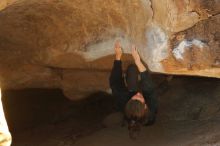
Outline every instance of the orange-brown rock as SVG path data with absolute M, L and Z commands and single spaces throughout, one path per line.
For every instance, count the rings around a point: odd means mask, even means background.
M 220 4 L 219 0 L 215 1 L 216 0 L 208 0 L 210 1 L 204 0 L 196 0 L 192 1 L 188 0 L 168 0 L 164 1 L 156 0 L 152 0 L 152 6 L 154 13 L 153 17 L 155 22 L 159 23 L 164 29 L 173 32 L 177 32 L 185 30 L 191 27 L 201 20 L 206 19 L 212 15 L 218 14 L 220 11 Z
M 215 77 L 219 77 L 220 71 L 220 65 L 219 60 L 220 54 L 220 50 L 219 46 L 220 38 L 218 34 L 220 34 L 219 27 L 220 15 L 217 15 L 205 20 L 198 23 L 193 27 L 183 32 L 177 33 L 175 38 L 172 40 L 170 54 L 167 58 L 162 61 L 164 69 L 166 70 L 166 72 L 181 74 L 196 75 L 202 75 Z
M 108 77 L 114 58 L 114 53 L 113 48 L 115 40 L 120 39 L 122 43 L 124 53 L 130 53 L 130 45 L 134 43 L 139 49 L 140 54 L 143 60 L 152 72 L 175 74 L 182 74 L 197 75 L 215 77 L 220 77 L 219 64 L 219 38 L 218 31 L 214 32 L 214 30 L 219 30 L 219 16 L 214 16 L 220 12 L 219 7 L 219 2 L 213 0 L 209 1 L 201 0 L 190 1 L 174 0 L 161 1 L 157 0 L 134 0 L 130 1 L 126 0 L 95 0 L 91 1 L 87 0 L 65 0 L 61 1 L 57 0 L 1 0 L 0 5 L 0 79 L 2 88 L 11 88 L 15 89 L 28 88 L 61 88 L 67 96 L 73 99 L 77 99 L 82 97 L 73 95 L 76 92 L 92 92 L 98 90 L 107 90 L 108 86 Z M 180 42 L 173 40 L 177 32 L 184 30 L 189 34 L 200 34 L 202 35 L 199 37 L 191 35 L 191 38 L 199 41 L 208 40 L 203 43 L 208 47 L 202 51 L 195 47 L 186 53 L 183 60 L 178 60 L 173 56 L 172 51 Z M 122 59 L 126 65 L 133 59 L 128 55 Z M 197 62 L 190 66 L 188 64 L 193 61 Z M 199 32 L 204 30 L 209 31 L 202 34 Z M 206 29 L 206 25 L 215 27 Z M 206 38 L 205 34 L 210 34 L 210 37 Z M 186 35 L 185 39 L 191 39 Z

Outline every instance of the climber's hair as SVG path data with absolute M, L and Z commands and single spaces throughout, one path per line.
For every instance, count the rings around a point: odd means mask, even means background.
M 140 131 L 141 126 L 144 122 L 144 120 L 148 114 L 148 110 L 146 109 L 145 104 L 144 104 L 137 100 L 132 100 L 132 99 L 128 101 L 125 108 L 125 116 L 127 117 L 125 117 L 128 123 L 128 127 L 129 133 L 130 138 L 135 139 L 138 135 Z
M 130 118 L 140 119 L 144 116 L 146 112 L 145 108 L 145 104 L 144 104 L 137 100 L 132 100 L 132 99 L 128 101 L 125 108 L 125 113 L 127 117 L 127 118 L 131 119 Z

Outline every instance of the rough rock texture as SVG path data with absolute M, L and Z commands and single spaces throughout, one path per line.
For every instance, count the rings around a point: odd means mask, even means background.
M 0 3 L 0 10 L 1 10 L 14 3 L 19 0 L 1 0 Z
M 208 0 L 210 1 L 204 0 L 166 0 L 162 1 L 158 0 L 152 0 L 152 7 L 154 11 L 154 21 L 160 24 L 163 28 L 172 32 L 177 32 L 182 31 L 191 27 L 199 21 L 207 18 L 220 12 L 220 5 L 219 0 Z
M 158 23 L 165 29 L 172 32 L 178 32 L 186 29 L 192 26 L 197 23 L 200 19 L 200 18 L 199 14 L 195 11 L 194 12 L 193 4 L 191 1 L 175 0 L 176 1 L 170 0 L 166 0 L 162 1 L 158 0 L 152 0 L 152 7 L 154 11 L 154 21 Z
M 220 15 L 217 15 L 210 18 L 211 19 L 204 20 L 198 23 L 193 27 L 185 31 L 176 34 L 176 37 L 174 37 L 171 44 L 174 48 L 170 50 L 170 57 L 166 58 L 163 62 L 164 68 L 169 72 L 178 72 L 184 74 L 193 74 L 210 76 L 214 76 L 219 77 L 219 71 L 220 63 L 219 59 L 220 55 L 220 35 L 219 37 L 220 31 L 219 29 L 220 25 Z
M 219 0 L 196 0 L 192 1 L 188 0 L 167 0 L 163 1 L 155 0 L 95 0 L 91 1 L 87 0 L 65 0 L 61 1 L 57 0 L 4 0 L 0 2 L 0 45 L 0 81 L 3 88 L 19 89 L 22 88 L 61 88 L 67 96 L 73 99 L 80 99 L 82 91 L 88 93 L 95 91 L 108 89 L 108 76 L 112 65 L 113 57 L 113 45 L 116 39 L 121 39 L 123 49 L 125 53 L 130 53 L 129 46 L 134 43 L 139 49 L 140 55 L 151 71 L 163 73 L 197 75 L 215 77 L 220 77 L 219 65 L 219 39 L 218 34 L 219 26 L 219 18 L 217 14 L 220 12 L 219 5 Z M 183 60 L 176 60 L 172 52 L 181 42 L 173 39 L 179 36 L 178 31 L 186 31 L 185 39 L 195 39 L 204 43 L 205 49 L 202 49 L 195 45 L 190 47 L 185 55 Z M 124 68 L 131 60 L 128 55 L 122 59 L 125 63 Z M 206 29 L 207 32 L 199 33 Z M 207 25 L 212 27 L 205 28 Z M 101 81 L 99 84 L 97 80 Z

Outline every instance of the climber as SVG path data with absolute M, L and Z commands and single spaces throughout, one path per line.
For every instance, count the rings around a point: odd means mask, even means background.
M 120 41 L 116 41 L 115 46 L 115 58 L 113 66 L 109 80 L 110 80 L 110 88 L 111 86 L 113 96 L 115 96 L 117 101 L 117 107 L 118 111 L 120 111 L 124 113 L 126 121 L 127 121 L 128 125 L 129 134 L 131 138 L 136 138 L 136 137 L 140 130 L 141 125 L 151 125 L 155 122 L 157 110 L 157 102 L 155 97 L 154 86 L 153 82 L 146 68 L 141 61 L 137 48 L 134 46 L 132 46 L 132 55 L 135 63 L 128 66 L 126 73 L 124 77 L 122 72 L 122 63 L 121 58 L 123 53 Z M 140 82 L 139 84 L 138 77 L 140 74 Z M 124 78 L 127 80 L 124 83 Z

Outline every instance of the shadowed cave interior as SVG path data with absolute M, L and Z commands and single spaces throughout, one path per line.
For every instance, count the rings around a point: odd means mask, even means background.
M 6 117 L 12 136 L 12 146 L 127 146 L 220 146 L 220 128 L 219 124 L 220 116 L 220 6 L 220 0 L 0 0 L 0 86 L 3 96 L 2 98 Z M 138 49 L 142 62 L 147 66 L 153 77 L 156 87 L 157 97 L 159 101 L 157 120 L 154 125 L 142 128 L 140 136 L 135 140 L 129 139 L 127 127 L 122 125 L 122 115 L 115 112 L 115 98 L 110 95 L 108 79 L 115 56 L 114 47 L 115 40 L 120 40 L 123 52 L 123 70 L 133 61 L 131 55 L 131 45 L 135 44 Z M 0 132 L 0 139 L 6 137 L 8 143 L 11 142 L 6 122 L 4 122 L 6 126 L 5 133 Z M 173 75 L 172 80 L 169 76 Z M 2 125 L 0 122 L 0 131 Z
M 8 124 L 13 137 L 13 145 L 18 146 L 66 146 L 70 145 L 83 146 L 99 146 L 103 145 L 107 146 L 132 145 L 153 145 L 175 146 L 179 145 L 187 146 L 220 145 L 220 132 L 219 134 L 220 127 L 219 123 L 220 117 L 220 81 L 214 78 L 209 78 L 174 76 L 172 80 L 163 85 L 159 85 L 160 80 L 165 79 L 166 75 L 152 75 L 158 86 L 157 91 L 159 102 L 159 110 L 156 123 L 154 125 L 142 128 L 140 136 L 135 140 L 131 140 L 128 135 L 127 126 L 122 126 L 119 115 L 115 114 L 115 98 L 104 92 L 99 92 L 92 94 L 86 99 L 78 101 L 71 101 L 66 98 L 59 89 L 36 89 L 14 90 L 3 90 L 3 103 Z

